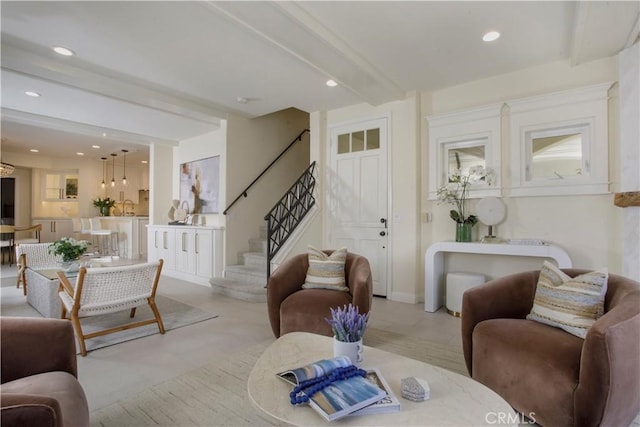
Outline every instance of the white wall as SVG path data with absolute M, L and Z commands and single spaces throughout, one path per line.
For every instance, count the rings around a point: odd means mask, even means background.
M 552 242 L 567 250 L 575 267 L 588 269 L 606 266 L 614 273 L 622 272 L 622 247 L 619 235 L 622 214 L 613 206 L 611 194 L 605 195 L 548 197 L 503 197 L 507 207 L 507 219 L 497 227 L 497 236 L 505 238 L 538 238 Z M 481 80 L 434 92 L 432 107 L 435 112 L 444 112 L 564 89 L 617 80 L 616 58 L 609 58 L 570 68 L 564 61 Z M 504 257 L 498 260 L 489 260 L 484 256 L 450 256 L 448 268 L 457 270 L 482 272 L 491 278 L 518 271 L 539 268 L 541 260 Z M 451 240 L 454 236 L 455 224 L 448 216 L 449 206 L 427 201 L 425 196 L 424 211 L 433 213 L 433 222 L 425 225 L 423 235 L 425 246 L 441 240 Z M 502 178 L 503 186 L 507 191 L 511 173 L 510 156 L 511 145 L 518 142 L 509 140 L 508 117 L 503 121 L 502 144 Z M 614 130 L 610 135 L 610 175 L 613 187 L 620 181 L 616 170 L 620 159 L 616 156 L 618 141 Z M 617 125 L 615 102 L 611 101 L 610 128 L 615 129 Z M 480 224 L 475 229 L 477 239 L 487 233 L 487 227 Z M 477 200 L 472 200 L 470 205 L 473 212 Z M 611 94 L 615 98 L 617 91 L 615 87 Z
M 222 119 L 218 130 L 192 138 L 181 141 L 177 150 L 172 171 L 174 176 L 172 189 L 173 199 L 180 200 L 180 181 L 179 170 L 180 164 L 215 156 L 220 156 L 219 197 L 219 214 L 207 214 L 199 215 L 199 224 L 204 220 L 205 225 L 225 226 L 225 219 L 221 212 L 225 209 L 226 191 L 226 181 L 227 121 Z M 167 212 L 171 206 L 168 204 Z
M 292 108 L 253 119 L 247 119 L 233 115 L 228 116 L 227 132 L 226 207 L 293 141 L 300 132 L 309 127 L 309 114 L 296 109 Z M 259 227 L 265 225 L 264 216 L 309 165 L 309 137 L 308 133 L 265 174 L 248 193 L 248 197 L 242 198 L 231 208 L 226 217 L 226 265 L 236 264 L 240 253 L 249 251 L 249 239 L 259 237 Z
M 389 215 L 389 246 L 391 257 L 391 268 L 388 275 L 388 298 L 395 300 L 409 302 L 417 302 L 416 296 L 421 286 L 419 227 L 419 196 L 421 192 L 422 183 L 420 179 L 420 131 L 419 127 L 420 103 L 419 95 L 411 94 L 405 100 L 389 103 L 376 107 L 365 104 L 360 104 L 327 112 L 325 124 L 318 121 L 312 122 L 312 133 L 320 131 L 315 126 L 325 125 L 323 140 L 318 142 L 323 148 L 313 151 L 315 155 L 326 155 L 327 138 L 326 128 L 338 123 L 375 118 L 390 115 L 389 167 L 391 179 L 389 189 L 391 208 Z M 320 176 L 326 175 L 326 162 L 323 162 L 319 172 Z
M 620 154 L 621 158 L 620 177 L 620 191 L 640 191 L 640 86 L 640 43 L 637 43 L 619 54 L 620 107 Z M 624 276 L 640 281 L 640 224 L 640 207 L 627 207 L 622 210 L 622 250 L 624 263 L 622 272 Z
M 149 225 L 165 224 L 168 222 L 167 213 L 171 206 L 171 202 L 173 198 L 173 185 L 178 179 L 178 170 L 174 163 L 174 151 L 177 151 L 177 147 L 173 147 L 157 144 L 150 145 L 149 162 L 149 186 L 150 190 L 149 199 Z
M 424 298 L 423 256 L 427 248 L 434 242 L 455 239 L 455 224 L 448 216 L 449 207 L 427 200 L 428 178 L 428 130 L 424 117 L 429 114 L 442 113 L 538 94 L 617 80 L 617 58 L 608 58 L 572 67 L 563 61 L 464 84 L 430 93 L 409 94 L 405 100 L 374 107 L 362 104 L 340 109 L 312 114 L 311 127 L 313 136 L 311 149 L 312 159 L 321 161 L 319 173 L 320 185 L 324 186 L 327 128 L 333 124 L 346 121 L 362 120 L 391 113 L 391 138 L 390 145 L 392 210 L 391 214 L 392 268 L 390 274 L 390 299 L 417 303 Z M 588 269 L 606 266 L 614 273 L 622 273 L 621 211 L 613 206 L 611 194 L 590 196 L 505 198 L 509 217 L 496 229 L 501 237 L 543 238 L 567 249 L 575 267 Z M 514 272 L 539 268 L 543 260 L 535 259 L 460 255 L 446 257 L 445 264 L 448 269 L 478 271 L 491 278 Z M 618 89 L 614 86 L 612 93 L 610 123 L 610 161 L 612 189 L 619 185 L 618 167 L 620 160 L 618 151 L 616 98 Z M 502 131 L 502 183 L 507 186 L 510 181 L 510 144 L 507 129 Z M 487 226 L 475 226 L 476 239 L 487 233 Z M 471 204 L 472 212 L 476 201 Z

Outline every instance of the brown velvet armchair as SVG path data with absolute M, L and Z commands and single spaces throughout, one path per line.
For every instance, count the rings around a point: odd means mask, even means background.
M 77 379 L 77 360 L 73 328 L 70 321 L 54 319 L 1 317 L 0 322 L 1 357 L 0 422 L 3 427 L 53 426 L 77 427 L 89 425 L 89 411 L 86 397 L 82 387 Z
M 330 309 L 351 303 L 356 306 L 362 314 L 369 312 L 371 308 L 373 293 L 372 277 L 369 262 L 365 257 L 348 252 L 345 265 L 345 279 L 349 292 L 321 289 L 302 289 L 306 276 L 309 263 L 307 254 L 296 255 L 281 264 L 268 280 L 267 289 L 267 301 L 269 318 L 272 330 L 276 338 L 290 332 L 309 332 L 329 336 L 333 335 L 330 325 L 324 319 L 330 317 Z M 330 255 L 334 251 L 322 251 Z
M 532 271 L 503 277 L 466 291 L 463 297 L 462 318 L 462 342 L 467 369 L 472 377 L 497 392 L 518 411 L 544 426 L 628 426 L 640 410 L 640 283 L 617 275 L 609 275 L 605 304 L 605 313 L 589 330 L 584 340 L 560 329 L 525 319 L 533 304 L 539 271 Z M 572 278 L 588 270 L 562 269 Z

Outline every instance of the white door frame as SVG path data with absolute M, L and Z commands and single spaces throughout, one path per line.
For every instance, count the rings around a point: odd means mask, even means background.
M 324 203 L 323 216 L 322 222 L 327 226 L 323 228 L 324 232 L 323 238 L 325 247 L 330 241 L 330 235 L 332 230 L 330 228 L 331 223 L 327 206 L 330 206 L 330 165 L 332 164 L 331 137 L 333 129 L 348 126 L 354 126 L 360 123 L 365 123 L 378 120 L 386 120 L 387 127 L 386 143 L 387 197 L 387 245 L 386 288 L 387 286 L 386 298 L 390 299 L 393 287 L 391 279 L 393 276 L 392 264 L 393 254 L 393 240 L 394 234 L 392 216 L 392 200 L 393 193 L 392 189 L 391 154 L 390 148 L 392 131 L 391 127 L 392 123 L 390 112 L 379 115 L 327 124 L 325 142 L 325 154 L 326 164 L 324 180 L 325 186 L 323 199 Z

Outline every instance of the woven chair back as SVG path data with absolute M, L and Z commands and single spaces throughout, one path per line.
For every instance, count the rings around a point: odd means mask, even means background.
M 85 309 L 96 308 L 103 306 L 108 310 L 110 306 L 119 305 L 149 297 L 155 294 L 156 279 L 159 263 L 155 262 L 126 266 L 87 269 L 83 279 L 81 292 L 79 286 L 76 286 L 76 294 L 73 299 L 79 299 L 81 307 Z
M 49 253 L 49 249 L 50 243 L 42 243 L 30 244 L 24 243 L 16 246 L 16 259 L 19 260 L 22 254 L 26 254 L 26 266 L 32 269 L 47 269 L 60 268 L 62 260 L 62 255 L 54 255 Z

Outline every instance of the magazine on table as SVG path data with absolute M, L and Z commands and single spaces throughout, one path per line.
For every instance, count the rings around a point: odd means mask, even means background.
M 309 397 L 309 405 L 321 415 L 326 421 L 332 421 L 355 412 L 383 400 L 389 394 L 377 384 L 387 385 L 384 381 L 375 382 L 361 376 L 354 376 L 343 380 L 337 380 Z M 278 377 L 292 385 L 296 386 L 302 382 L 328 375 L 337 368 L 352 365 L 348 357 L 338 357 L 318 361 L 302 367 L 278 373 Z M 376 413 L 391 412 L 394 408 L 388 408 L 369 413 Z M 382 378 L 379 372 L 373 370 L 375 377 Z
M 400 402 L 380 372 L 377 368 L 367 369 L 366 379 L 371 382 L 377 385 L 387 393 L 385 397 L 378 401 L 370 405 L 349 414 L 350 416 L 361 415 L 381 414 L 386 413 L 396 412 L 400 410 Z

